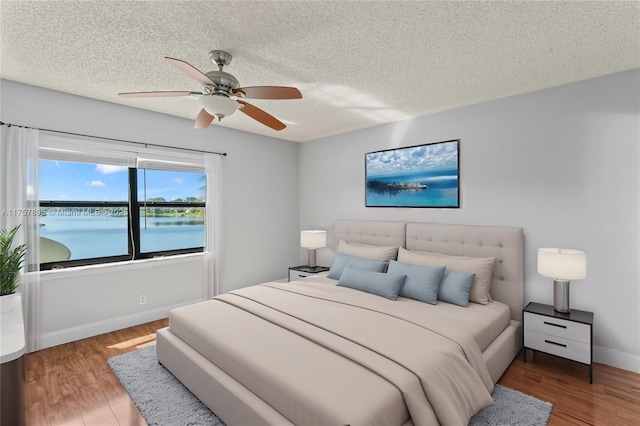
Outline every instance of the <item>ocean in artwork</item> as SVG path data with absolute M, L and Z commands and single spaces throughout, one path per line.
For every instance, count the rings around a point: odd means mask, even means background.
M 457 168 L 434 171 L 420 171 L 379 176 L 368 176 L 366 194 L 367 206 L 427 207 L 458 207 L 458 179 Z

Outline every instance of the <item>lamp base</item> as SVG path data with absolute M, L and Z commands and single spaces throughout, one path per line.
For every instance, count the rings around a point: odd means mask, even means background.
M 570 293 L 569 288 L 570 280 L 554 280 L 554 300 L 553 304 L 554 308 L 554 311 L 561 313 L 570 313 Z
M 308 266 L 313 268 L 317 266 L 316 261 L 316 249 L 308 249 Z

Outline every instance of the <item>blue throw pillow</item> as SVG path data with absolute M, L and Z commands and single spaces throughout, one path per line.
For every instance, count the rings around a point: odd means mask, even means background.
M 366 270 L 380 272 L 384 271 L 387 264 L 387 261 L 369 260 L 347 255 L 342 253 L 337 253 L 333 263 L 328 274 L 328 277 L 334 279 L 339 280 L 345 268 L 348 264 L 355 267 Z
M 467 307 L 469 303 L 469 294 L 474 280 L 475 274 L 471 273 L 457 271 L 450 269 L 446 269 L 441 283 L 438 295 L 438 299 L 447 302 L 458 305 L 463 307 Z
M 337 284 L 339 286 L 343 286 L 367 292 L 385 297 L 392 300 L 396 300 L 406 277 L 406 275 L 384 273 L 365 270 L 352 266 L 351 262 L 344 270 Z
M 443 276 L 446 268 L 444 266 L 440 267 L 431 267 L 408 264 L 391 260 L 387 272 L 397 274 L 403 274 L 407 276 L 399 295 L 432 304 L 437 304 L 438 293 Z

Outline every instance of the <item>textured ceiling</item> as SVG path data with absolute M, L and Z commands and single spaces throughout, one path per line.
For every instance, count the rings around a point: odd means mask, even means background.
M 577 2 L 345 2 L 91 1 L 0 1 L 0 74 L 2 78 L 93 98 L 193 119 L 200 110 L 194 98 L 126 99 L 116 96 L 121 91 L 183 90 L 201 91 L 201 87 L 162 58 L 168 56 L 183 59 L 205 73 L 215 68 L 208 58 L 208 51 L 221 48 L 234 56 L 226 71 L 236 76 L 242 86 L 267 85 L 295 86 L 301 90 L 304 99 L 283 101 L 256 100 L 251 102 L 289 125 L 281 133 L 272 130 L 239 113 L 226 118 L 218 125 L 300 142 L 553 86 L 640 67 L 640 3 L 615 1 Z

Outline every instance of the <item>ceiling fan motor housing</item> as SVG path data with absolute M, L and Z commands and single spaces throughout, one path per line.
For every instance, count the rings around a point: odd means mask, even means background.
M 219 87 L 211 89 L 205 88 L 206 93 L 228 96 L 234 95 L 233 91 L 239 87 L 240 85 L 237 79 L 232 75 L 223 71 L 222 72 L 223 67 L 229 65 L 232 59 L 232 55 L 227 52 L 220 50 L 213 50 L 209 52 L 209 57 L 212 62 L 218 66 L 218 71 L 211 71 L 205 74 L 208 77 Z
M 240 85 L 237 79 L 232 75 L 223 71 L 210 71 L 205 74 L 208 78 L 212 80 L 218 87 L 213 89 L 211 94 L 222 94 L 226 96 L 234 95 L 233 91 L 239 87 Z

